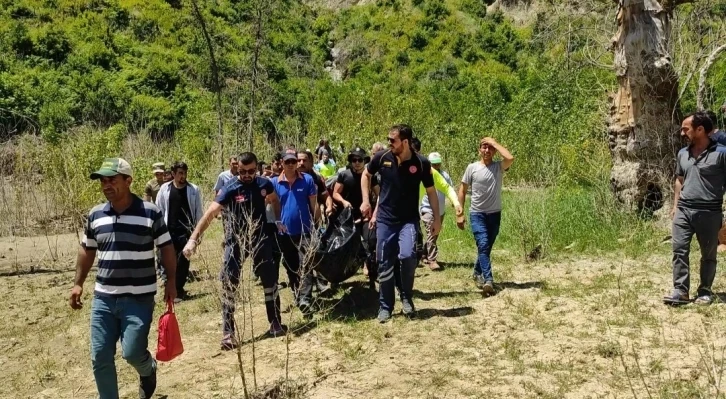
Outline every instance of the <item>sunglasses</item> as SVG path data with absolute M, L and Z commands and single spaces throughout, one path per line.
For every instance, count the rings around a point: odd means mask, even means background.
M 288 165 L 292 165 L 297 164 L 298 161 L 297 160 L 293 160 L 292 159 L 284 161 L 284 164 Z
M 253 169 L 239 169 L 238 172 L 241 175 L 255 175 L 257 171 L 254 167 Z
M 351 163 L 362 163 L 363 161 L 363 159 L 361 158 L 353 158 L 352 160 L 351 158 Z
M 395 138 L 390 138 L 389 136 L 388 141 L 388 142 L 392 144 L 394 143 L 399 139 Z

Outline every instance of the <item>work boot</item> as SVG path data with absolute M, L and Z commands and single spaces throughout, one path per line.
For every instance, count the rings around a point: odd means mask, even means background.
M 286 325 L 281 324 L 278 320 L 274 321 L 270 324 L 269 333 L 272 337 L 276 337 L 281 336 L 286 334 L 288 329 Z
M 152 374 L 149 376 L 140 376 L 139 393 L 139 399 L 151 399 L 156 389 L 157 383 L 156 366 L 154 364 Z
M 416 311 L 414 306 L 412 300 L 411 300 L 407 298 L 403 298 L 401 299 L 402 305 L 402 311 L 403 315 L 409 318 L 411 318 L 415 317 Z

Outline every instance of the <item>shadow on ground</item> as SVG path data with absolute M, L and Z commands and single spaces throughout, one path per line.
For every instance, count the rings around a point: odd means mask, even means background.
M 41 274 L 57 274 L 76 271 L 73 269 L 55 269 L 33 268 L 29 268 L 31 269 L 20 270 L 4 271 L 0 271 L 0 277 L 11 277 L 24 275 Z
M 346 282 L 339 285 L 338 289 L 345 292 L 340 299 L 319 298 L 322 303 L 322 308 L 330 308 L 326 315 L 331 319 L 341 319 L 354 318 L 358 320 L 374 319 L 377 315 L 378 305 L 378 292 L 369 288 L 368 282 L 358 281 Z
M 190 294 L 188 292 L 185 298 L 182 302 L 196 300 L 209 296 L 211 294 L 208 292 L 196 292 L 198 293 Z
M 540 281 L 532 281 L 528 282 L 519 283 L 515 282 L 507 282 L 495 283 L 498 292 L 507 289 L 533 289 L 531 288 L 541 289 L 545 288 L 545 284 Z
M 468 295 L 477 292 L 473 290 L 469 291 L 446 291 L 428 292 L 424 292 L 414 289 L 413 292 L 413 296 L 414 300 L 420 299 L 421 300 L 428 301 L 443 298 L 462 296 Z
M 464 307 L 459 307 L 448 309 L 419 309 L 416 315 L 416 319 L 422 320 L 426 320 L 435 317 L 461 317 L 471 315 L 474 311 L 473 307 L 466 306 Z
M 446 268 L 471 268 L 473 271 L 474 264 L 473 262 L 438 262 L 441 267 Z

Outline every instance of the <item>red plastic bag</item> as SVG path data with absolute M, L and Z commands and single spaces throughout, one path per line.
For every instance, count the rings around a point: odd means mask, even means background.
M 156 357 L 157 360 L 166 362 L 171 360 L 182 354 L 184 350 L 178 323 L 173 308 L 173 302 L 167 302 L 167 311 L 159 318 L 158 333 L 158 341 Z

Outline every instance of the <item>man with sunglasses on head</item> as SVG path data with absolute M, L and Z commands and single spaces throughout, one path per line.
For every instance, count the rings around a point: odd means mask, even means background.
M 514 161 L 513 155 L 504 147 L 490 137 L 484 137 L 479 144 L 480 161 L 468 165 L 462 178 L 459 190 L 459 203 L 464 204 L 468 187 L 471 187 L 470 220 L 472 231 L 476 242 L 478 255 L 473 277 L 485 295 L 491 295 L 495 293 L 490 254 L 500 228 L 502 204 L 501 198 L 503 173 L 508 170 Z M 459 228 L 464 228 L 464 220 L 460 219 L 456 221 Z M 494 161 L 494 157 L 498 151 L 503 159 L 499 161 Z
M 394 270 L 397 258 L 401 264 L 401 289 L 402 309 L 405 316 L 413 317 L 415 313 L 412 297 L 415 270 L 417 262 L 415 250 L 416 236 L 416 226 L 419 222 L 419 185 L 423 183 L 434 214 L 432 233 L 438 234 L 441 227 L 438 198 L 435 191 L 430 161 L 424 157 L 414 152 L 410 144 L 413 137 L 412 129 L 406 125 L 394 125 L 388 133 L 389 150 L 377 153 L 364 171 L 361 181 L 363 200 L 361 210 L 362 216 L 369 219 L 372 215 L 369 192 L 373 173 L 380 173 L 380 195 L 377 206 L 377 219 L 376 223 L 378 271 L 380 308 L 378 315 L 379 322 L 384 323 L 390 320 L 395 300 L 395 287 Z
M 254 272 L 260 276 L 263 288 L 270 336 L 278 336 L 286 333 L 286 327 L 281 323 L 279 295 L 277 289 L 279 270 L 273 263 L 271 236 L 265 227 L 266 221 L 266 202 L 271 204 L 276 215 L 280 216 L 280 204 L 270 180 L 257 176 L 257 156 L 249 151 L 240 155 L 238 159 L 238 174 L 236 179 L 227 183 L 220 191 L 201 219 L 184 250 L 184 255 L 189 258 L 194 252 L 201 236 L 215 218 L 224 210 L 223 216 L 225 227 L 225 248 L 224 259 L 220 277 L 223 287 L 222 309 L 223 317 L 223 338 L 221 342 L 222 349 L 227 350 L 234 349 L 238 344 L 235 333 L 234 313 L 235 309 L 235 294 L 241 278 L 241 269 L 245 257 L 252 257 Z M 283 230 L 278 222 L 279 229 Z

